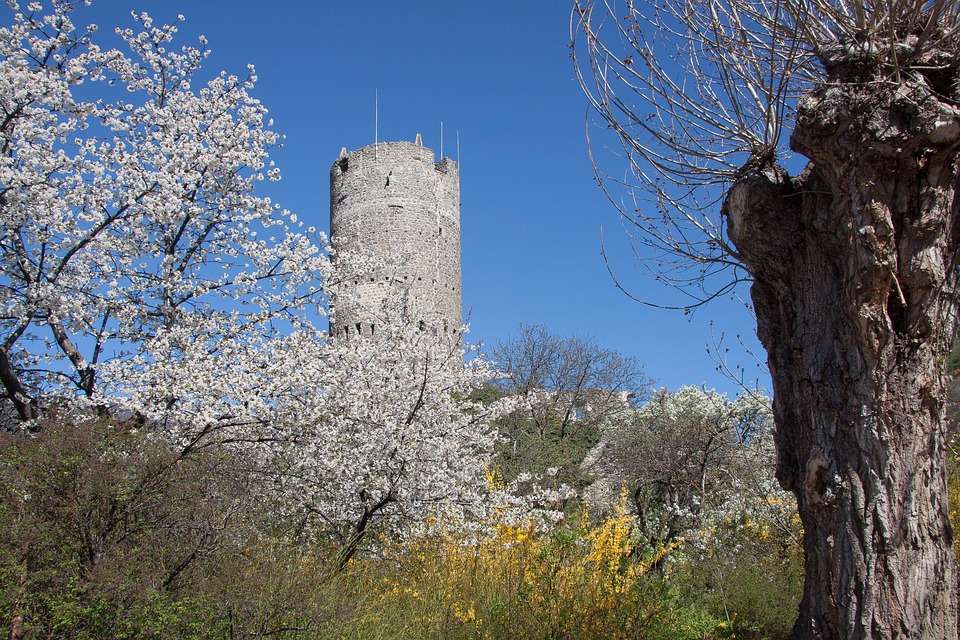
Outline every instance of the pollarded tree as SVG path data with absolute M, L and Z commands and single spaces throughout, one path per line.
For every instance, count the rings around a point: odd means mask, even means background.
M 960 145 L 960 6 L 956 1 L 716 0 L 658 3 L 576 0 L 572 17 L 576 69 L 586 95 L 620 141 L 628 165 L 625 180 L 596 175 L 659 265 L 661 277 L 704 301 L 730 290 L 738 281 L 750 281 L 759 337 L 766 349 L 773 383 L 779 482 L 796 494 L 805 532 L 806 582 L 795 638 L 957 638 L 957 587 L 945 488 L 945 362 L 955 327 L 957 254 L 960 247 L 960 200 L 956 191 Z M 791 151 L 809 160 L 802 172 L 788 174 Z
M 280 179 L 268 153 L 280 142 L 264 107 L 250 92 L 257 78 L 251 66 L 243 76 L 220 73 L 205 78 L 200 69 L 209 52 L 202 36 L 199 46 L 176 46 L 176 25 L 156 25 L 148 14 L 134 14 L 135 29 L 116 29 L 120 50 L 98 46 L 95 26 L 80 28 L 74 22 L 73 3 L 57 0 L 50 5 L 8 3 L 10 23 L 0 29 L 0 383 L 22 421 L 36 417 L 46 396 L 74 394 L 97 401 L 99 394 L 98 367 L 109 361 L 132 361 L 144 355 L 144 343 L 158 336 L 176 336 L 181 344 L 198 343 L 215 353 L 223 341 L 239 334 L 269 333 L 277 323 L 302 319 L 308 303 L 316 293 L 317 273 L 326 265 L 318 245 L 298 229 L 296 218 L 256 191 L 260 181 Z

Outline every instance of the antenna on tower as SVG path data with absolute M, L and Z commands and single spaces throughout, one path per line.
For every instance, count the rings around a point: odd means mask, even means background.
M 440 124 L 440 161 L 442 161 L 444 157 L 443 150 L 443 122 L 441 119 Z
M 378 88 L 375 88 L 375 158 L 378 158 L 378 104 L 379 100 L 378 93 Z
M 457 128 L 456 133 L 456 159 L 459 170 L 460 167 L 460 140 L 459 131 Z

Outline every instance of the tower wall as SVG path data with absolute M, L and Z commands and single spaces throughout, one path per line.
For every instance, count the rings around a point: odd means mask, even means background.
M 460 202 L 458 165 L 448 158 L 436 163 L 432 150 L 416 142 L 389 142 L 370 145 L 342 155 L 331 167 L 331 235 L 337 247 L 345 247 L 366 258 L 383 261 L 397 267 L 384 272 L 356 274 L 352 296 L 336 304 L 336 324 L 330 328 L 333 335 L 353 335 L 374 333 L 383 298 L 406 298 L 405 320 L 435 332 L 455 332 L 461 324 Z

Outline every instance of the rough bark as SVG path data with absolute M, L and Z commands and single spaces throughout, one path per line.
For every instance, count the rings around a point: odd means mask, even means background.
M 796 495 L 805 532 L 806 585 L 793 637 L 829 639 L 874 638 L 957 639 L 957 591 L 945 477 L 945 362 L 955 327 L 958 232 L 958 150 L 960 111 L 927 79 L 916 73 L 900 82 L 847 82 L 830 68 L 831 81 L 802 99 L 791 146 L 811 160 L 804 172 L 794 179 L 774 165 L 748 171 L 731 189 L 725 204 L 729 233 L 754 279 L 751 293 L 757 316 L 759 338 L 767 350 L 774 391 L 779 482 Z

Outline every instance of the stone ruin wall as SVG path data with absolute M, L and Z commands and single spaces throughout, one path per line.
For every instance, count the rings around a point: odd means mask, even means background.
M 421 144 L 419 133 L 415 142 L 383 142 L 348 153 L 344 149 L 331 168 L 331 235 L 336 247 L 346 247 L 367 258 L 379 258 L 396 267 L 385 272 L 356 274 L 352 294 L 336 303 L 336 317 L 330 331 L 334 336 L 368 335 L 375 332 L 384 298 L 406 300 L 405 314 L 407 321 L 433 332 L 457 333 L 461 324 L 460 202 L 458 165 L 447 157 L 436 163 L 433 151 Z

